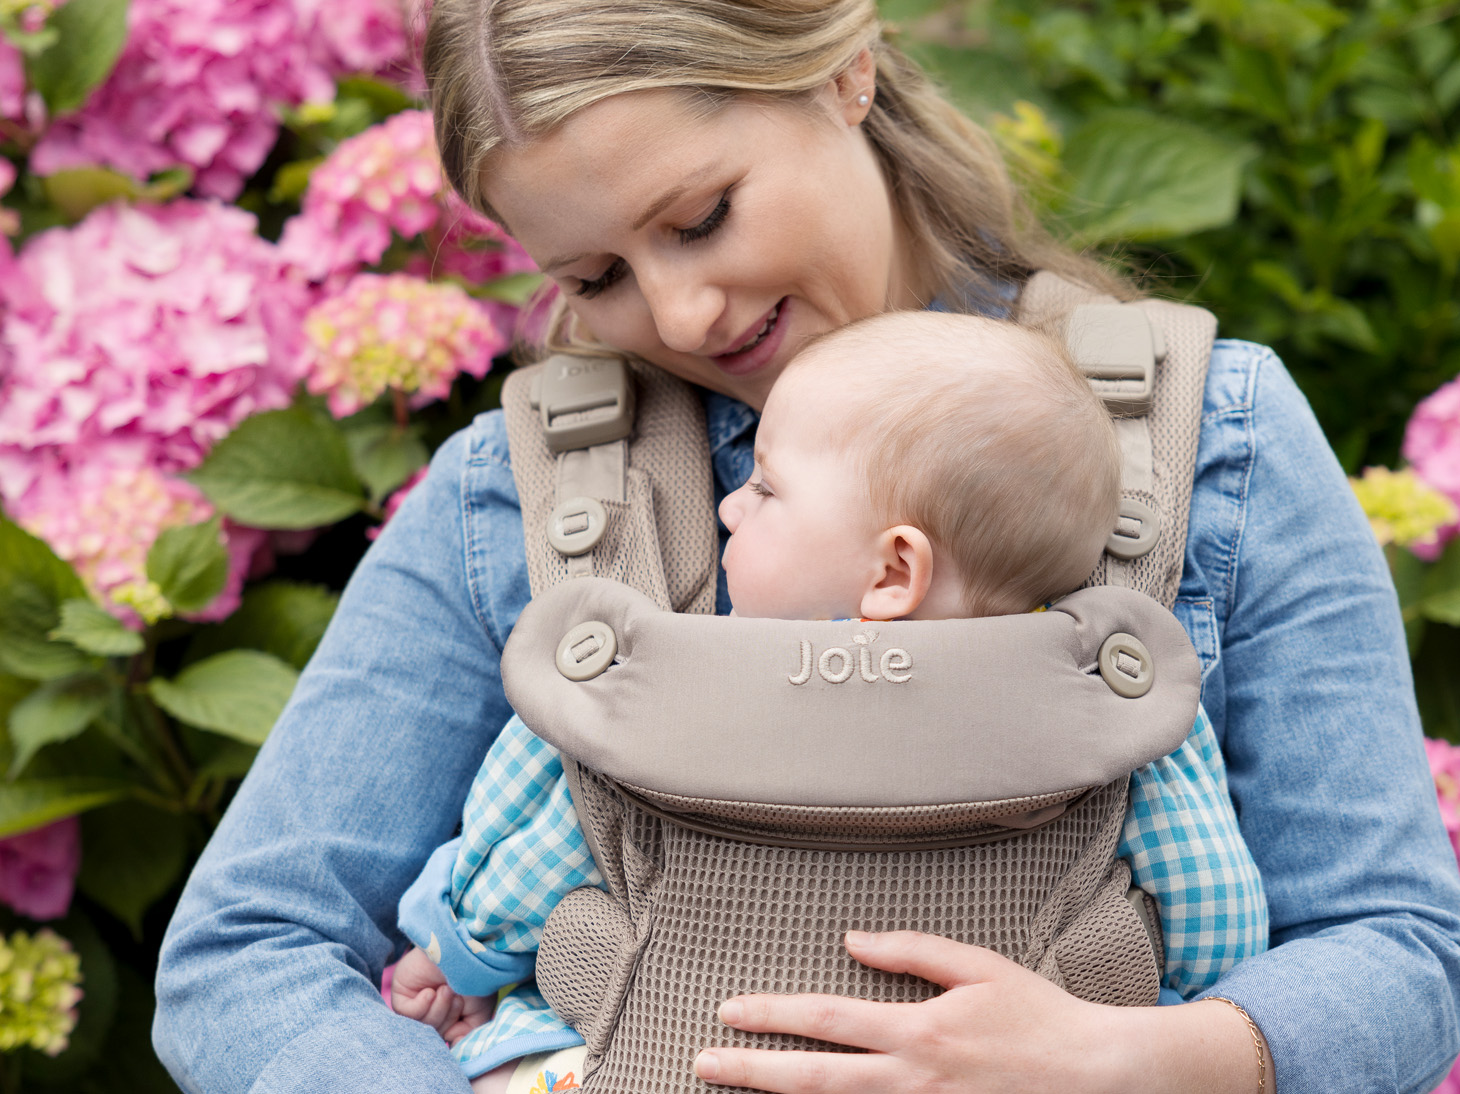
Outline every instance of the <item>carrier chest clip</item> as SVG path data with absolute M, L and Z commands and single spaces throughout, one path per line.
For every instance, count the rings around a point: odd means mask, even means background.
M 529 401 L 531 407 L 540 413 L 544 439 L 550 451 L 560 454 L 626 439 L 632 431 L 634 422 L 634 391 L 627 366 L 621 358 L 585 358 L 560 355 L 549 359 L 533 380 Z

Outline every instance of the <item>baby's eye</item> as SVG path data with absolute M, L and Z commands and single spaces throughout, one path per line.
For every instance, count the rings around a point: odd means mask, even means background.
M 763 481 L 752 481 L 747 484 L 752 492 L 763 497 L 771 497 L 773 495 L 770 489 L 766 487 Z

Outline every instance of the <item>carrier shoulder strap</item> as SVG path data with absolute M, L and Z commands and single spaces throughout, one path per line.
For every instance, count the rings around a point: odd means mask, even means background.
M 1124 461 L 1120 523 L 1086 585 L 1126 585 L 1148 594 L 1169 608 L 1174 604 L 1182 574 L 1204 387 L 1216 326 L 1215 316 L 1200 307 L 1146 299 L 1125 304 L 1044 270 L 1030 278 L 1019 300 L 1019 320 L 1062 329 L 1073 357 L 1114 416 Z
M 560 355 L 508 376 L 503 395 L 514 476 L 522 506 L 528 573 L 534 597 L 570 577 L 596 575 L 622 581 L 675 612 L 713 613 L 717 550 L 710 462 L 702 404 L 690 385 L 642 362 Z M 1114 415 L 1124 459 L 1121 519 L 1087 584 L 1133 587 L 1172 607 L 1182 572 L 1204 385 L 1217 323 L 1210 311 L 1154 299 L 1124 303 L 1047 271 L 1031 276 L 1018 301 L 1018 319 L 1062 330 L 1076 362 Z
M 709 451 L 702 404 L 691 386 L 654 367 L 617 358 L 588 358 L 560 355 L 508 375 L 502 393 L 514 478 L 521 503 L 529 581 L 534 597 L 573 576 L 603 576 L 631 585 L 663 607 L 676 612 L 713 613 L 715 600 L 717 545 Z

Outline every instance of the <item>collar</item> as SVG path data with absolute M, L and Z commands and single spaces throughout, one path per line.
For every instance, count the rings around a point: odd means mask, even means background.
M 721 393 L 701 388 L 701 396 L 705 411 L 710 450 L 713 455 L 748 432 L 753 431 L 759 420 L 759 414 L 742 402 Z

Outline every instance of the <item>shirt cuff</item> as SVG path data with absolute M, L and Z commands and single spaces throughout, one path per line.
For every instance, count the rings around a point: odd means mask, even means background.
M 438 965 L 453 990 L 463 995 L 488 996 L 502 987 L 532 978 L 535 967 L 536 953 L 505 953 L 486 946 L 472 938 L 456 915 L 451 904 L 451 880 L 461 841 L 460 837 L 440 847 L 433 853 L 418 877 L 402 897 L 399 906 L 399 928 Z

